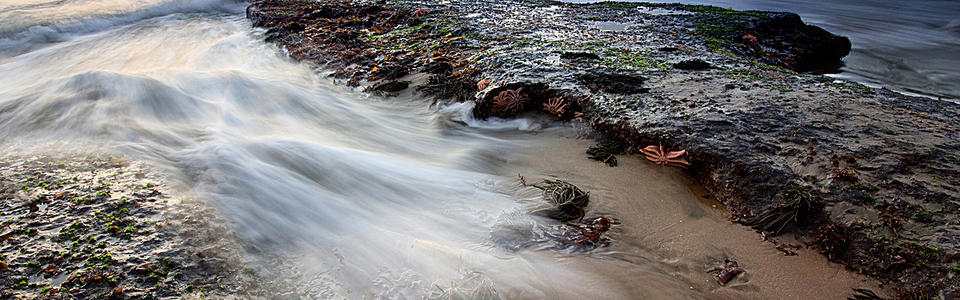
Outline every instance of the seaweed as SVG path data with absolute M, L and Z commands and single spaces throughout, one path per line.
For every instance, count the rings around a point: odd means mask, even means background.
M 596 145 L 591 147 L 586 150 L 586 154 L 588 154 L 590 159 L 599 161 L 604 163 L 611 167 L 616 167 L 618 164 L 617 160 L 613 153 L 613 151 L 604 144 L 600 143 Z
M 410 64 L 409 59 L 401 63 L 384 64 L 386 65 L 376 67 L 376 71 L 371 72 L 372 74 L 371 79 L 376 79 L 393 80 L 398 79 L 410 73 L 410 69 L 406 65 Z
M 853 291 L 855 292 L 853 296 L 846 298 L 849 300 L 882 300 L 884 299 L 872 291 L 867 289 L 858 288 L 854 288 Z
M 820 253 L 827 257 L 830 261 L 834 261 L 846 252 L 849 239 L 850 230 L 847 227 L 840 224 L 833 223 L 829 223 L 819 226 L 816 230 L 816 239 L 815 243 L 819 249 Z
M 816 199 L 815 195 L 804 187 L 799 185 L 793 185 L 785 194 L 787 202 L 782 205 L 763 213 L 742 223 L 762 232 L 773 232 L 774 235 L 778 235 L 784 232 L 788 228 L 804 224 L 810 221 L 816 214 L 822 210 L 822 203 Z
M 369 88 L 372 91 L 380 95 L 386 95 L 396 93 L 404 90 L 409 87 L 409 81 L 388 81 L 386 82 L 380 83 Z
M 561 180 L 543 180 L 544 186 L 534 185 L 532 186 L 542 190 L 545 198 L 555 206 L 551 208 L 534 211 L 533 214 L 550 218 L 563 222 L 583 219 L 585 212 L 584 210 L 589 201 L 589 193 L 585 192 L 574 185 Z
M 714 273 L 718 283 L 722 286 L 724 286 L 730 281 L 745 270 L 738 266 L 738 262 L 734 261 L 730 259 L 725 259 L 723 264 L 706 271 L 709 273 Z
M 438 59 L 425 64 L 422 68 L 422 71 L 431 74 L 439 75 L 450 74 L 453 72 L 453 65 L 449 62 L 442 59 Z
M 433 75 L 429 77 L 427 84 L 417 87 L 417 90 L 438 99 L 455 99 L 459 102 L 463 102 L 474 98 L 474 94 L 477 92 L 475 83 L 470 79 L 462 75 Z

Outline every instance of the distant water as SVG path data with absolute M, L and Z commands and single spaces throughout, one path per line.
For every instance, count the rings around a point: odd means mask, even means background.
M 836 77 L 854 80 L 873 86 L 881 86 L 900 91 L 948 99 L 960 99 L 960 1 L 950 0 L 922 0 L 916 1 L 868 0 L 813 1 L 791 0 L 698 0 L 680 2 L 690 4 L 702 4 L 744 10 L 787 11 L 800 14 L 805 22 L 819 26 L 833 33 L 849 37 L 854 45 L 851 54 L 844 59 L 846 65 Z M 567 2 L 596 2 L 581 0 L 563 0 Z M 676 2 L 672 1 L 651 1 L 656 2 Z

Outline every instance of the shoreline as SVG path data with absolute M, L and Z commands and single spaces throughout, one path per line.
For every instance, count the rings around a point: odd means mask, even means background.
M 559 98 L 560 103 L 547 111 L 562 120 L 578 119 L 602 133 L 611 153 L 635 153 L 647 145 L 663 144 L 666 148 L 687 150 L 691 174 L 744 223 L 772 213 L 801 215 L 794 224 L 758 224 L 759 228 L 795 227 L 801 238 L 833 260 L 896 286 L 900 297 L 923 295 L 958 295 L 958 228 L 960 184 L 946 181 L 960 176 L 959 104 L 902 95 L 890 91 L 796 72 L 832 67 L 844 54 L 843 40 L 801 22 L 789 14 L 735 11 L 705 6 L 632 3 L 571 4 L 545 1 L 465 1 L 456 5 L 411 1 L 390 1 L 384 4 L 257 1 L 246 10 L 255 27 L 267 28 L 267 39 L 284 47 L 294 59 L 315 63 L 349 86 L 365 86 L 367 91 L 387 96 L 413 88 L 439 101 L 477 101 L 476 117 L 511 117 L 521 112 L 537 111 Z M 821 38 L 806 49 L 795 44 L 778 48 L 776 44 L 789 39 L 791 31 L 814 32 Z M 801 194 L 817 208 L 804 211 L 786 204 Z M 513 106 L 496 104 L 505 92 L 514 92 Z
M 815 249 L 799 247 L 803 243 L 788 236 L 762 238 L 748 228 L 729 222 L 730 211 L 715 199 L 705 197 L 708 193 L 691 176 L 680 169 L 651 164 L 641 155 L 620 155 L 615 169 L 598 162 L 584 159 L 583 150 L 591 145 L 591 141 L 578 138 L 574 129 L 551 127 L 525 139 L 550 149 L 511 156 L 503 176 L 521 173 L 529 183 L 542 178 L 567 180 L 589 192 L 591 199 L 585 219 L 607 216 L 619 222 L 605 236 L 613 241 L 608 246 L 563 257 L 568 266 L 604 274 L 608 283 L 624 286 L 621 290 L 635 294 L 599 296 L 611 298 L 675 299 L 687 291 L 712 299 L 843 299 L 851 295 L 854 288 L 871 290 L 884 297 L 893 296 L 893 291 L 876 280 L 844 269 L 842 265 L 827 261 Z M 714 274 L 706 271 L 727 259 L 736 261 L 744 271 L 723 285 L 719 284 Z M 665 280 L 655 275 L 667 275 L 680 283 Z M 665 290 L 649 289 L 660 281 Z M 517 193 L 522 200 L 525 188 L 520 187 Z

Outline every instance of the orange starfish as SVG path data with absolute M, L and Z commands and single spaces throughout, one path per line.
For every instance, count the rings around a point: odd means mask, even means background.
M 645 154 L 647 159 L 659 165 L 663 165 L 674 166 L 684 168 L 691 164 L 683 158 L 679 158 L 687 152 L 685 150 L 675 151 L 666 151 L 662 145 L 651 145 L 644 148 L 640 151 Z
M 543 109 L 550 114 L 554 115 L 558 117 L 562 117 L 568 105 L 563 98 L 557 97 L 553 97 L 555 98 L 550 98 L 547 102 L 543 104 Z
M 429 14 L 429 11 L 425 9 L 419 9 L 415 11 L 412 14 L 414 18 L 419 18 Z
M 494 112 L 505 112 L 510 113 L 523 111 L 524 105 L 529 102 L 529 98 L 526 94 L 522 93 L 523 88 L 519 88 L 516 90 L 505 90 L 493 98 L 493 106 L 491 110 Z
M 478 90 L 484 90 L 492 81 L 489 79 L 485 79 L 478 82 L 477 85 Z

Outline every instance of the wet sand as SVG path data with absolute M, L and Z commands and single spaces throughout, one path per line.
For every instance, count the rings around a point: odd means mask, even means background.
M 581 268 L 608 275 L 609 281 L 635 293 L 618 297 L 657 299 L 697 298 L 701 295 L 713 299 L 842 299 L 852 294 L 852 288 L 867 288 L 882 295 L 890 293 L 880 287 L 877 281 L 845 269 L 842 265 L 831 263 L 815 249 L 804 248 L 797 250 L 798 256 L 785 256 L 772 242 L 762 240 L 761 235 L 749 228 L 729 221 L 730 213 L 722 204 L 708 198 L 708 193 L 680 169 L 655 165 L 636 155 L 618 156 L 619 167 L 612 167 L 586 159 L 584 152 L 593 142 L 577 138 L 574 131 L 568 128 L 551 128 L 529 138 L 539 147 L 507 159 L 514 168 L 502 175 L 521 173 L 531 182 L 544 178 L 559 178 L 576 184 L 591 195 L 587 216 L 606 215 L 621 221 L 608 234 L 615 242 L 588 255 L 563 258 L 571 268 Z M 724 286 L 720 286 L 713 274 L 705 271 L 721 264 L 725 258 L 736 260 L 745 271 Z M 664 274 L 680 279 L 686 286 L 661 281 Z M 792 233 L 777 237 L 782 243 L 803 244 L 792 239 Z

